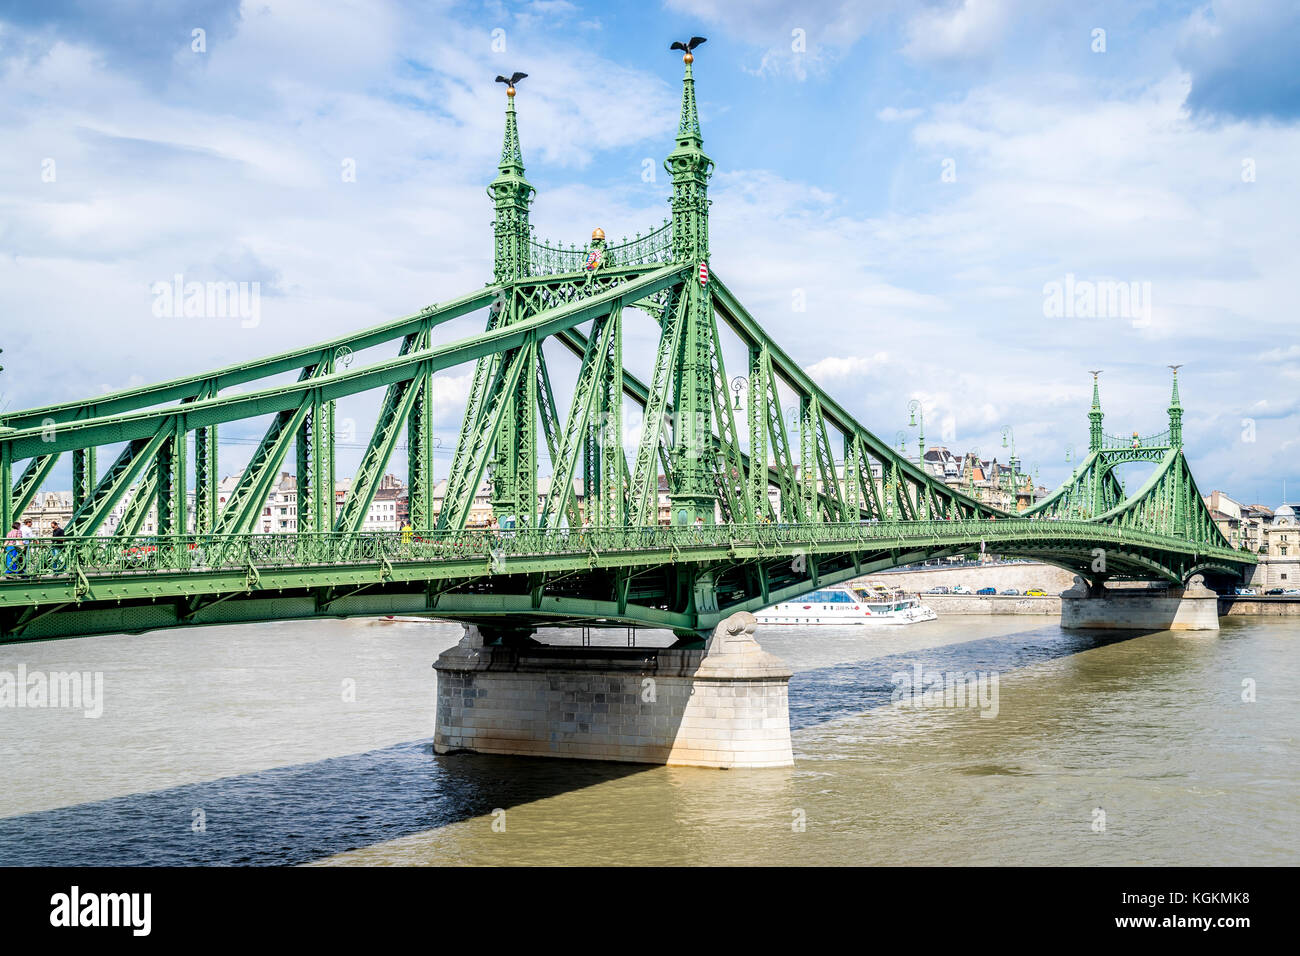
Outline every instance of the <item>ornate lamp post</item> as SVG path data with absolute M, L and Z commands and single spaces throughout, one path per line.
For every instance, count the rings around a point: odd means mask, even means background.
M 1018 490 L 1018 471 L 1019 461 L 1015 450 L 1014 431 L 1011 425 L 1004 425 L 1001 432 L 1003 448 L 1011 448 L 1008 463 L 1010 474 L 1007 480 L 1005 491 L 1007 495 L 1009 505 L 1014 505 Z
M 736 376 L 731 383 L 731 387 L 735 395 L 734 410 L 738 411 L 741 410 L 741 403 L 740 396 L 742 392 L 747 392 L 749 385 L 747 378 L 743 376 Z
M 909 427 L 919 427 L 918 440 L 918 464 L 923 467 L 925 448 L 924 429 L 923 406 L 919 400 L 914 399 L 908 402 L 909 416 Z

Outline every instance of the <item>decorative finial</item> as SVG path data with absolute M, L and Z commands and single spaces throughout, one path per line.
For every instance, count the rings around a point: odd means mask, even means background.
M 690 65 L 694 59 L 692 50 L 707 41 L 705 37 L 692 37 L 687 43 L 675 42 L 670 46 L 670 50 L 683 50 L 683 62 Z
M 499 74 L 496 78 L 496 82 L 500 82 L 506 84 L 507 88 L 506 92 L 508 97 L 513 98 L 516 94 L 515 84 L 520 80 L 527 77 L 527 73 L 515 72 L 512 76 L 508 78 Z
M 605 238 L 605 234 L 602 228 L 596 227 L 592 233 L 592 241 L 603 241 Z

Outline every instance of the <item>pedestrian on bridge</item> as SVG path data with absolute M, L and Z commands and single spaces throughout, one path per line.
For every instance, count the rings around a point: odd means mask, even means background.
M 19 558 L 24 539 L 21 522 L 15 521 L 6 536 L 6 545 L 4 555 L 4 570 L 5 574 L 17 572 L 19 565 Z

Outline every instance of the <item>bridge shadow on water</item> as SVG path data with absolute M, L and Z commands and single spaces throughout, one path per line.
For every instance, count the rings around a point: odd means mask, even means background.
M 1063 631 L 1053 627 L 1035 631 L 1018 632 L 1007 637 L 995 637 L 922 649 L 906 653 L 825 667 L 794 674 L 790 683 L 790 721 L 792 731 L 846 717 L 889 704 L 895 687 L 892 676 L 900 672 L 910 672 L 917 663 L 927 671 L 951 672 L 988 671 L 1004 672 L 1137 638 L 1160 631 Z
M 0 865 L 118 866 L 131 865 L 294 865 L 482 816 L 501 810 L 651 769 L 646 765 L 475 755 L 434 755 L 430 738 L 346 756 L 0 819 Z M 205 811 L 205 832 L 191 829 L 194 809 Z
M 0 865 L 74 866 L 293 865 L 487 815 L 497 808 L 505 809 L 655 769 L 652 765 L 477 755 L 434 755 L 431 740 L 419 740 L 361 753 L 0 819 Z M 1007 671 L 1141 636 L 1138 632 L 1062 632 L 1054 628 L 949 645 L 796 673 L 789 684 L 792 731 L 888 705 L 894 686 L 890 676 L 918 664 L 937 671 Z M 204 811 L 206 830 L 196 833 L 192 827 L 194 810 Z

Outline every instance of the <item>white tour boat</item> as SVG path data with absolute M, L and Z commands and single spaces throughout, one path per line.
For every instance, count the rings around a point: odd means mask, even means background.
M 777 604 L 759 611 L 755 616 L 759 625 L 905 625 L 937 620 L 937 613 L 914 596 L 909 597 L 900 590 L 877 585 L 859 586 L 840 585 L 817 590 L 789 602 Z

